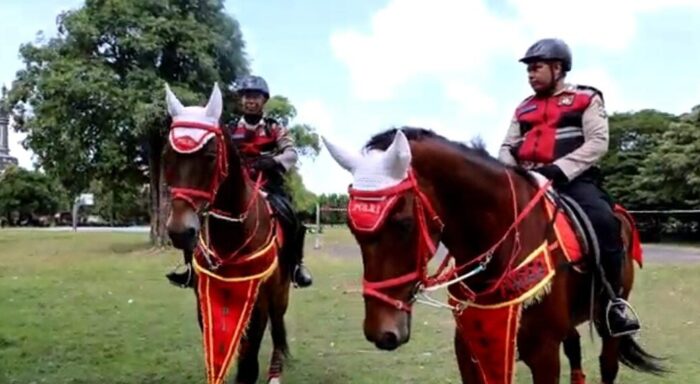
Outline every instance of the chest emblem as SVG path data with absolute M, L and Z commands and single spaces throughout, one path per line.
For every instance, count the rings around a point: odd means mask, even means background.
M 562 106 L 571 106 L 573 103 L 574 99 L 574 95 L 564 95 L 560 97 L 559 100 L 558 104 Z

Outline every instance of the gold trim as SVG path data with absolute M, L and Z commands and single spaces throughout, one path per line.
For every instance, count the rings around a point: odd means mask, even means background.
M 544 252 L 545 261 L 549 272 L 544 278 L 533 287 L 518 297 L 512 300 L 500 303 L 492 304 L 479 304 L 472 302 L 461 300 L 453 296 L 448 290 L 448 296 L 463 306 L 470 306 L 483 309 L 495 309 L 507 306 L 521 303 L 537 293 L 548 284 L 555 274 L 555 272 L 551 265 L 550 254 L 547 246 L 547 242 L 545 241 L 520 264 L 514 270 L 514 271 L 519 269 L 539 256 L 539 252 Z
M 264 271 L 256 275 L 233 278 L 226 278 L 204 268 L 198 264 L 196 256 L 192 260 L 196 272 L 205 274 L 220 281 L 229 282 L 242 282 L 260 278 L 266 278 L 273 272 L 278 263 L 277 254 L 275 254 L 274 259 L 268 268 Z M 271 240 L 268 244 L 245 260 L 249 260 L 260 256 L 271 250 L 272 247 L 276 247 L 276 236 L 272 236 Z

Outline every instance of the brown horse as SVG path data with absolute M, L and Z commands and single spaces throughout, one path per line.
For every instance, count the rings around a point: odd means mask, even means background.
M 184 107 L 166 86 L 168 110 L 172 118 L 169 139 L 163 153 L 165 178 L 172 194 L 172 209 L 166 226 L 174 246 L 194 258 L 198 321 L 203 333 L 209 383 L 222 384 L 230 362 L 239 351 L 236 383 L 256 383 L 259 373 L 258 352 L 268 320 L 270 320 L 273 349 L 268 375 L 270 383 L 279 383 L 284 361 L 288 351 L 284 318 L 288 303 L 290 282 L 289 267 L 281 253 L 290 251 L 283 247 L 279 253 L 278 224 L 260 190 L 260 183 L 250 179 L 242 164 L 241 159 L 227 131 L 221 129 L 219 123 L 222 107 L 222 95 L 216 84 L 206 107 L 192 106 Z M 217 341 L 217 334 L 227 335 L 233 340 Z M 236 290 L 241 286 L 245 287 L 243 296 Z M 209 295 L 210 300 L 203 300 L 203 295 Z
M 392 350 L 409 341 L 412 304 L 417 300 L 436 304 L 425 292 L 448 286 L 450 307 L 456 320 L 455 349 L 463 383 L 511 383 L 516 343 L 519 357 L 530 368 L 534 384 L 558 383 L 560 376 L 559 348 L 563 340 L 571 365 L 573 383 L 585 383 L 580 360 L 580 344 L 575 327 L 589 320 L 593 274 L 577 272 L 564 253 L 564 247 L 552 229 L 553 215 L 546 205 L 545 189 L 526 171 L 505 166 L 485 151 L 450 141 L 428 130 L 411 128 L 389 130 L 372 137 L 362 154 L 351 152 L 322 138 L 332 157 L 355 178 L 350 188 L 349 224 L 363 256 L 365 310 L 364 335 L 380 349 Z M 595 322 L 603 341 L 600 363 L 603 383 L 612 383 L 617 375 L 619 361 L 634 369 L 652 373 L 664 372 L 655 357 L 648 354 L 629 336 L 609 337 L 600 323 L 600 304 L 596 304 Z M 623 267 L 624 297 L 628 297 L 633 284 L 634 270 L 631 251 L 638 243 L 633 243 L 634 224 L 625 215 L 621 217 L 627 253 Z M 428 264 L 439 240 L 450 252 L 434 275 L 428 276 Z M 596 290 L 596 303 L 603 303 L 601 291 Z

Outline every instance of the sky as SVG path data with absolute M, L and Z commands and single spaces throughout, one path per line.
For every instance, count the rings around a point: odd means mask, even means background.
M 559 37 L 568 42 L 573 52 L 573 68 L 568 77 L 569 82 L 594 86 L 604 93 L 608 112 L 634 111 L 648 107 L 680 115 L 700 103 L 700 0 L 602 0 L 576 1 L 554 0 L 258 0 L 228 1 L 225 9 L 240 22 L 253 73 L 267 78 L 272 93 L 287 96 L 299 111 L 295 122 L 311 124 L 325 137 L 358 151 L 371 135 L 397 125 L 423 126 L 454 140 L 467 141 L 478 135 L 484 139 L 490 152 L 495 155 L 517 104 L 530 94 L 524 65 L 518 62 L 528 46 L 541 37 Z M 18 45 L 32 41 L 40 29 L 47 37 L 56 33 L 55 17 L 62 10 L 81 6 L 82 0 L 6 0 L 1 3 L 0 83 L 10 86 L 16 72 L 22 65 L 18 57 Z M 353 178 L 335 163 L 324 148 L 317 159 L 301 159 L 301 173 L 308 189 L 316 193 L 344 193 Z M 20 147 L 21 135 L 10 132 L 11 152 L 24 167 L 32 168 L 32 154 Z

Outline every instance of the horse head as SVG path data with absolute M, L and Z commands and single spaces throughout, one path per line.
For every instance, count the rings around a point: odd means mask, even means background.
M 194 250 L 200 227 L 199 212 L 212 203 L 220 186 L 228 171 L 227 140 L 219 124 L 222 108 L 222 94 L 216 83 L 206 106 L 183 106 L 167 84 L 166 87 L 167 110 L 173 120 L 168 135 L 168 139 L 163 152 L 163 167 L 165 180 L 172 192 L 172 209 L 167 221 L 167 229 L 174 246 L 189 251 Z
M 412 298 L 427 260 L 423 251 L 434 248 L 441 225 L 430 203 L 417 187 L 417 181 L 411 169 L 412 151 L 404 132 L 398 131 L 390 145 L 385 150 L 371 148 L 362 155 L 344 149 L 323 138 L 325 144 L 333 158 L 345 169 L 353 175 L 348 212 L 349 226 L 361 249 L 364 269 L 363 291 L 365 299 L 365 317 L 363 329 L 367 339 L 381 349 L 391 350 L 407 342 L 410 336 Z

